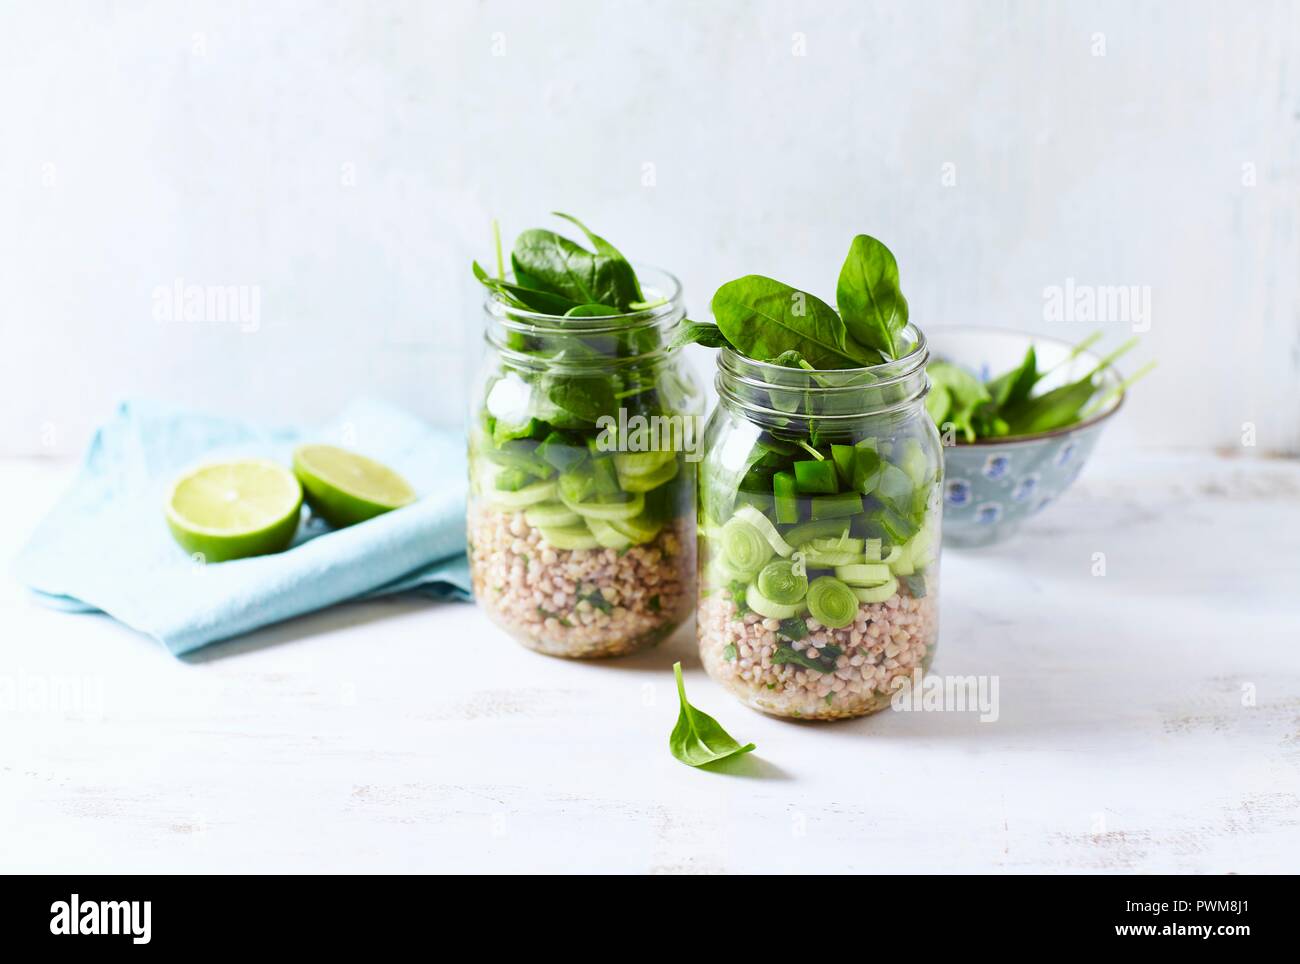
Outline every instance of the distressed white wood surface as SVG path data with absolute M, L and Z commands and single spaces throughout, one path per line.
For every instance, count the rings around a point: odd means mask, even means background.
M 105 618 L 57 614 L 33 606 L 8 582 L 0 598 L 0 871 L 527 871 L 734 872 L 949 871 L 1296 872 L 1300 855 L 1300 464 L 1152 455 L 1139 461 L 1093 463 L 1070 495 L 1013 544 L 979 554 L 945 553 L 939 673 L 998 675 L 1001 719 L 983 725 L 971 714 L 888 712 L 868 720 L 822 726 L 781 722 L 750 713 L 705 678 L 694 658 L 689 629 L 655 652 L 613 663 L 575 664 L 532 655 L 505 639 L 470 606 L 395 600 L 345 606 L 269 630 L 183 663 Z M 741 774 L 698 773 L 675 762 L 665 745 L 677 711 L 668 666 L 683 658 L 691 697 L 759 751 Z M 0 554 L 8 558 L 68 476 L 62 463 L 0 462 Z M 1096 552 L 1106 553 L 1106 576 L 1091 575 Z

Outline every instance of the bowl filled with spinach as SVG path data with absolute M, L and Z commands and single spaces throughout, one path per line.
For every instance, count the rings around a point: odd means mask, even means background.
M 472 271 L 486 289 L 485 358 L 470 412 L 469 560 L 476 600 L 489 617 L 527 647 L 555 656 L 590 657 L 626 654 L 664 639 L 689 616 L 694 598 L 694 420 L 702 412 L 703 398 L 675 343 L 685 315 L 680 284 L 668 273 L 629 263 L 613 245 L 571 217 L 560 215 L 582 232 L 585 244 L 543 228 L 520 233 L 507 260 L 498 239 L 494 270 L 475 263 Z
M 910 323 L 894 257 L 881 242 L 861 234 L 854 238 L 835 287 L 834 305 L 809 292 L 765 276 L 749 275 L 721 285 L 711 302 L 715 325 L 689 325 L 680 337 L 719 349 L 716 383 L 720 400 L 706 427 L 698 484 L 699 572 L 698 636 L 703 664 L 711 676 L 747 704 L 769 714 L 806 719 L 846 718 L 876 712 L 931 664 L 937 639 L 942 463 L 937 429 L 925 410 L 927 343 L 924 335 Z
M 1012 535 L 1024 522 L 1054 502 L 1080 474 L 1106 423 L 1121 407 L 1126 388 L 1152 368 L 1150 363 L 1125 380 L 1114 363 L 1137 343 L 1132 339 L 1107 352 L 1097 347 L 1103 336 L 1098 332 L 1073 343 L 1038 335 L 984 327 L 936 328 L 930 332 L 932 356 L 927 368 L 932 385 L 926 404 L 944 443 L 945 478 L 943 501 L 945 544 L 964 547 L 996 544 Z

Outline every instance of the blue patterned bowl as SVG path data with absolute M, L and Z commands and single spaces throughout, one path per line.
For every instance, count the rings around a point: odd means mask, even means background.
M 1122 406 L 1122 392 L 1095 415 L 1074 426 L 1034 435 L 953 445 L 945 448 L 943 544 L 958 547 L 987 546 L 1007 539 L 1027 520 L 1054 502 L 1080 474 L 1106 420 Z M 1039 366 L 1046 369 L 1066 359 L 1073 345 L 1057 339 L 993 328 L 957 327 L 927 329 L 932 358 L 951 361 L 987 380 L 1020 364 L 1029 345 L 1034 343 Z M 1083 376 L 1101 360 L 1095 353 L 1085 351 L 1043 380 L 1036 392 L 1045 391 Z M 1112 367 L 1102 373 L 1105 388 L 1118 384 L 1121 378 Z

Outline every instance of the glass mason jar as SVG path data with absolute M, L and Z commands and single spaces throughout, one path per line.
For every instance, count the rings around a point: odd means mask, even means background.
M 817 719 L 851 718 L 884 709 L 897 689 L 911 684 L 929 669 L 937 640 L 942 466 L 940 438 L 925 408 L 927 346 L 920 331 L 909 325 L 903 334 L 913 349 L 898 360 L 859 370 L 811 371 L 756 362 L 724 347 L 718 359 L 718 404 L 704 432 L 704 458 L 699 467 L 699 643 L 703 664 L 711 676 L 752 708 L 778 716 Z
M 472 400 L 469 458 L 468 554 L 476 600 L 488 616 L 525 646 L 550 655 L 581 658 L 621 655 L 658 643 L 689 617 L 694 599 L 695 560 L 694 509 L 696 429 L 703 405 L 701 390 L 678 350 L 667 347 L 685 314 L 679 282 L 666 272 L 637 268 L 649 307 L 625 315 L 559 318 L 517 309 L 492 296 L 485 302 L 487 355 Z

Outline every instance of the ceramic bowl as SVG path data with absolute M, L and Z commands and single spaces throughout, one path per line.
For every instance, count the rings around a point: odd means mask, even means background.
M 1123 405 L 1122 392 L 1096 414 L 1073 426 L 1033 435 L 956 444 L 945 448 L 943 544 L 956 547 L 987 546 L 1003 541 L 1060 497 L 1081 473 L 1106 421 Z M 985 381 L 1020 364 L 1029 345 L 1034 343 L 1039 368 L 1050 368 L 1068 357 L 1073 344 L 1053 338 L 993 328 L 975 327 L 927 328 L 932 359 L 944 359 L 969 370 Z M 1044 379 L 1035 390 L 1037 394 L 1083 376 L 1102 359 L 1094 353 L 1086 350 Z M 1104 389 L 1117 385 L 1121 378 L 1114 368 L 1106 368 L 1101 375 Z

